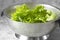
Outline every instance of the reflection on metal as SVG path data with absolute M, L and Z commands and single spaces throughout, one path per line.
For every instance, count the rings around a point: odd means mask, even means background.
M 20 40 L 48 40 L 46 39 L 50 36 L 49 35 L 45 35 L 40 37 L 28 37 L 23 35 L 15 34 L 16 37 Z

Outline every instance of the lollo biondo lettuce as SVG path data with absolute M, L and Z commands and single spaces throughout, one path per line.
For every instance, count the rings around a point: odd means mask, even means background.
M 52 11 L 45 9 L 46 8 L 42 5 L 37 5 L 32 9 L 31 9 L 25 4 L 23 4 L 19 6 L 16 6 L 16 11 L 15 12 L 11 14 L 11 19 L 15 21 L 27 23 L 47 23 L 45 22 L 53 20 L 57 17 L 56 16 Z

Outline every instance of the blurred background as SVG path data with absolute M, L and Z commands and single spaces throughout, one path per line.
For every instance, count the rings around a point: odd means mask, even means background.
M 0 0 L 0 15 L 3 10 L 4 9 L 11 5 L 17 4 L 18 3 L 29 2 L 40 3 L 44 3 L 53 5 L 59 8 L 60 8 L 60 0 Z M 7 25 L 9 24 L 7 24 L 5 19 L 0 17 L 0 40 L 18 40 L 15 36 L 14 34 L 16 33 L 14 32 L 8 27 L 11 27 Z M 48 39 L 49 40 L 60 40 L 60 28 L 58 27 L 53 31 Z

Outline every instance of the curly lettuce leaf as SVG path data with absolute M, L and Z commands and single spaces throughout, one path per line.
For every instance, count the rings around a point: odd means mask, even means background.
M 15 21 L 28 23 L 47 23 L 45 22 L 53 20 L 57 17 L 56 16 L 52 11 L 45 9 L 46 8 L 42 5 L 37 5 L 32 9 L 31 9 L 25 4 L 21 4 L 23 5 L 16 6 L 16 11 L 15 12 L 11 14 L 11 19 Z

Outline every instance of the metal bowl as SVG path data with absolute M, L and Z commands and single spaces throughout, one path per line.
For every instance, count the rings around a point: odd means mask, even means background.
M 50 21 L 51 22 L 41 23 L 32 23 L 34 24 L 29 23 L 25 23 L 13 21 L 10 19 L 11 15 L 11 12 L 13 12 L 17 9 L 15 7 L 19 5 L 22 5 L 20 4 L 16 4 L 18 5 L 13 5 L 8 7 L 5 9 L 4 10 L 4 14 L 7 19 L 7 22 L 12 30 L 21 35 L 24 35 L 30 37 L 37 37 L 47 34 L 53 30 L 53 29 L 57 24 L 54 22 L 59 19 L 60 15 L 60 11 L 56 8 L 50 5 L 45 4 L 41 4 L 44 5 L 45 7 L 45 8 L 54 12 L 55 12 L 55 13 L 57 16 L 56 20 Z M 34 4 L 28 3 L 26 4 L 30 6 L 31 7 L 33 7 L 38 4 Z

